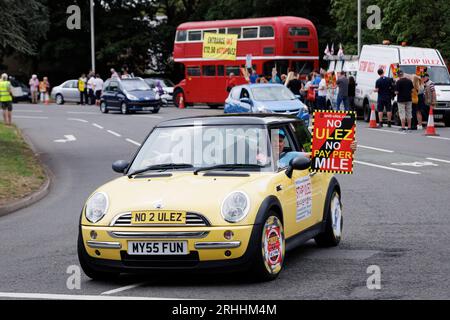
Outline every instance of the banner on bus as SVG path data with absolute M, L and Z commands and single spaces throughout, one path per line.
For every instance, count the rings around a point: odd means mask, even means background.
M 202 57 L 207 58 L 221 60 L 236 60 L 237 46 L 237 42 L 238 36 L 235 34 L 226 34 L 208 33 L 204 33 L 203 50 Z
M 312 140 L 311 165 L 310 172 L 322 172 L 346 174 L 353 174 L 353 153 L 351 149 L 351 145 L 354 140 L 355 134 L 355 130 L 356 116 L 355 112 L 349 111 L 316 111 L 313 115 L 313 133 Z

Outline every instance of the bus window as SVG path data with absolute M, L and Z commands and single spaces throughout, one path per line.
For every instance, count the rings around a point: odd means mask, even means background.
M 217 68 L 217 75 L 220 76 L 224 76 L 224 66 L 222 65 L 218 65 Z
M 297 41 L 295 42 L 294 43 L 295 49 L 307 49 L 308 47 L 308 42 L 306 41 Z
M 243 28 L 243 38 L 246 39 L 253 38 L 257 38 L 258 34 L 258 29 L 256 27 L 252 27 L 250 28 Z
M 203 37 L 204 39 L 204 34 L 207 33 L 217 33 L 217 30 L 213 29 L 211 30 L 204 30 L 203 33 Z
M 236 76 L 239 76 L 240 74 L 240 70 L 239 66 L 226 66 L 226 75 L 229 76 L 231 72 L 232 73 Z
M 226 33 L 231 34 L 236 34 L 238 35 L 238 39 L 242 38 L 241 37 L 241 28 L 228 28 L 228 32 Z
M 289 35 L 292 36 L 309 36 L 310 34 L 310 32 L 308 28 L 304 27 L 290 27 L 289 30 Z
M 219 34 L 226 34 L 226 29 L 224 28 L 220 28 L 218 31 Z
M 203 76 L 214 76 L 216 75 L 215 70 L 215 65 L 206 65 L 202 66 L 202 72 Z
M 293 61 L 292 64 L 292 69 L 300 74 L 308 74 L 312 72 L 314 68 L 313 62 L 309 61 Z
M 181 30 L 177 31 L 176 41 L 186 41 L 187 33 L 185 30 Z
M 200 41 L 201 39 L 201 35 L 202 37 L 201 31 L 189 31 L 188 34 L 188 40 L 191 41 Z
M 272 69 L 275 67 L 278 73 L 279 78 L 282 74 L 287 74 L 288 72 L 287 73 L 289 66 L 289 60 L 272 60 L 264 62 L 263 67 L 263 74 L 267 76 L 272 76 Z
M 187 75 L 190 76 L 201 76 L 201 74 L 200 67 L 187 67 Z
M 273 27 L 269 26 L 261 26 L 260 28 L 259 37 L 262 38 L 267 38 L 274 37 L 274 31 Z
M 263 50 L 263 54 L 270 55 L 270 54 L 274 54 L 274 47 L 264 47 Z

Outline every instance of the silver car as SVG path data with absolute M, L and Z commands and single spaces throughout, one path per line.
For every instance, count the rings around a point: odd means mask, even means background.
M 65 103 L 66 102 L 79 102 L 80 100 L 80 94 L 78 88 L 78 80 L 68 80 L 66 81 L 60 85 L 53 88 L 51 92 L 51 98 L 56 101 L 56 103 L 60 105 Z
M 145 78 L 144 81 L 156 92 L 161 95 L 161 100 L 164 106 L 174 105 L 173 104 L 173 92 L 174 86 L 175 86 L 171 80 L 163 78 Z M 157 88 L 156 90 L 156 85 L 158 81 L 159 81 L 164 93 L 158 92 Z

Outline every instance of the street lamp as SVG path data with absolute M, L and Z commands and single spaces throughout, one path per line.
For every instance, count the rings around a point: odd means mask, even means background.
M 360 56 L 361 46 L 361 0 L 357 0 L 357 12 L 358 10 L 357 22 L 358 26 L 357 31 L 358 42 L 357 47 L 358 45 L 358 56 Z
M 90 17 L 91 37 L 91 68 L 95 73 L 95 42 L 94 23 L 94 0 L 90 0 Z

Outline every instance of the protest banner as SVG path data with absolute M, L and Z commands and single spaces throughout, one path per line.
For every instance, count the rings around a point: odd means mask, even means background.
M 398 73 L 400 69 L 400 67 L 398 63 L 393 63 L 395 64 L 391 64 L 390 67 L 392 75 L 393 80 L 394 79 L 398 79 Z
M 236 60 L 237 48 L 237 34 L 224 34 L 208 33 L 204 33 L 203 47 L 202 52 L 202 57 L 205 58 L 223 60 Z
M 427 72 L 427 67 L 425 66 L 416 66 L 416 75 L 420 77 L 424 76 Z
M 351 149 L 351 145 L 354 140 L 355 134 L 355 130 L 356 116 L 355 112 L 349 111 L 316 111 L 313 115 L 313 127 L 311 161 L 310 172 L 322 172 L 346 174 L 353 174 L 353 153 Z

